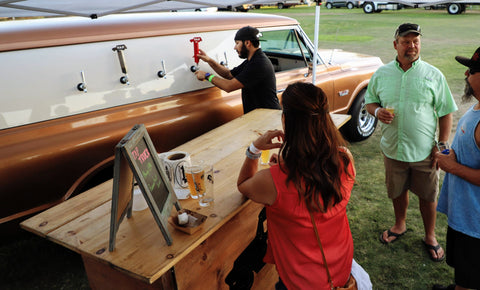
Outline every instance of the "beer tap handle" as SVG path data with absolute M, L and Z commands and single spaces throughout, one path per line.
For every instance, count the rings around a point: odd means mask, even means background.
M 120 78 L 120 82 L 123 84 L 130 85 L 128 75 L 126 74 Z
M 84 71 L 83 70 L 80 72 L 81 76 L 82 82 L 77 85 L 77 89 L 80 91 L 82 91 L 86 93 L 87 93 L 87 86 L 86 84 Z
M 165 68 L 165 64 L 164 60 L 161 61 L 162 65 L 162 68 L 163 70 L 158 71 L 157 75 L 159 78 L 163 78 L 166 79 L 166 75 L 167 73 Z
M 221 61 L 220 64 L 228 68 L 228 61 L 226 52 L 224 52 L 224 55 L 225 61 Z
M 112 48 L 112 50 L 117 52 L 118 57 L 120 64 L 122 73 L 125 75 L 120 78 L 120 82 L 123 84 L 127 84 L 128 85 L 130 84 L 128 78 L 127 72 L 127 68 L 123 51 L 128 48 L 124 45 L 123 44 L 121 45 L 117 45 L 116 47 Z
M 199 67 L 194 65 L 193 64 L 190 68 L 191 72 L 195 73 L 195 72 L 199 70 Z
M 203 41 L 201 37 L 195 37 L 191 39 L 190 38 L 190 42 L 192 42 L 194 46 L 194 60 L 198 67 L 199 60 L 198 56 L 199 52 L 199 42 Z
M 198 67 L 199 61 L 199 56 L 198 58 L 199 50 L 199 42 L 203 41 L 201 37 L 195 37 L 189 40 L 192 42 L 194 46 L 194 60 L 196 64 L 190 67 L 191 72 L 195 72 L 194 73 L 199 70 L 199 65 Z

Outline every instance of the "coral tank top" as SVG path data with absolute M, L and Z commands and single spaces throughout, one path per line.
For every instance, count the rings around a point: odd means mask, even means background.
M 287 186 L 285 182 L 287 177 L 286 173 L 282 172 L 278 164 L 269 168 L 277 190 L 277 198 L 271 206 L 266 206 L 268 237 L 268 245 L 264 262 L 275 264 L 280 277 L 288 289 L 329 289 L 328 279 L 321 252 L 317 242 L 310 216 L 303 200 L 300 202 L 295 186 L 291 183 Z M 346 212 L 346 207 L 349 200 L 354 180 L 342 172 L 343 200 L 325 213 L 313 213 L 334 286 L 341 286 L 345 285 L 350 275 L 353 256 L 353 241 Z M 353 177 L 354 175 L 353 163 L 350 163 L 348 170 Z

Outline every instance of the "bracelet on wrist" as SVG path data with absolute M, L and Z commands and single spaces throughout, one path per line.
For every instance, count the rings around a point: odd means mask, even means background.
M 212 74 L 208 76 L 208 81 L 211 82 L 212 82 L 212 79 L 216 76 Z
M 378 107 L 377 109 L 376 107 L 374 114 L 375 118 L 377 118 L 378 112 L 381 108 L 382 107 Z
M 260 158 L 261 154 L 262 153 L 254 154 L 251 152 L 249 147 L 247 147 L 246 152 L 246 156 L 250 159 L 255 160 Z
M 254 146 L 253 142 L 252 142 L 249 147 L 250 152 L 254 154 L 261 154 L 262 150 L 259 149 Z
M 210 73 L 206 73 L 204 79 L 204 80 L 208 80 L 208 78 L 211 74 Z

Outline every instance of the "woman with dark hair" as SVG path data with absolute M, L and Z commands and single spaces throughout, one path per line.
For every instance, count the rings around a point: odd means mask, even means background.
M 268 247 L 264 262 L 275 264 L 280 277 L 277 289 L 319 289 L 330 289 L 330 284 L 322 254 L 316 236 L 310 213 L 312 213 L 323 249 L 331 278 L 334 286 L 343 286 L 349 281 L 353 256 L 353 242 L 346 213 L 346 208 L 354 182 L 355 172 L 352 156 L 346 147 L 346 143 L 335 126 L 329 114 L 328 101 L 323 91 L 312 84 L 298 82 L 288 86 L 282 97 L 283 112 L 282 117 L 284 132 L 280 130 L 270 130 L 253 142 L 247 150 L 245 160 L 240 172 L 237 185 L 242 194 L 254 201 L 266 205 L 268 236 Z M 258 171 L 258 161 L 261 151 L 280 147 L 279 155 L 272 155 L 271 168 Z

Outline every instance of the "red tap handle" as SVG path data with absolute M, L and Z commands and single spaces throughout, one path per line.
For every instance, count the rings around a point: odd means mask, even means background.
M 195 62 L 198 66 L 199 60 L 198 56 L 199 52 L 199 47 L 198 43 L 202 41 L 201 37 L 195 37 L 191 39 L 190 38 L 190 42 L 193 42 L 194 46 L 194 56 Z

